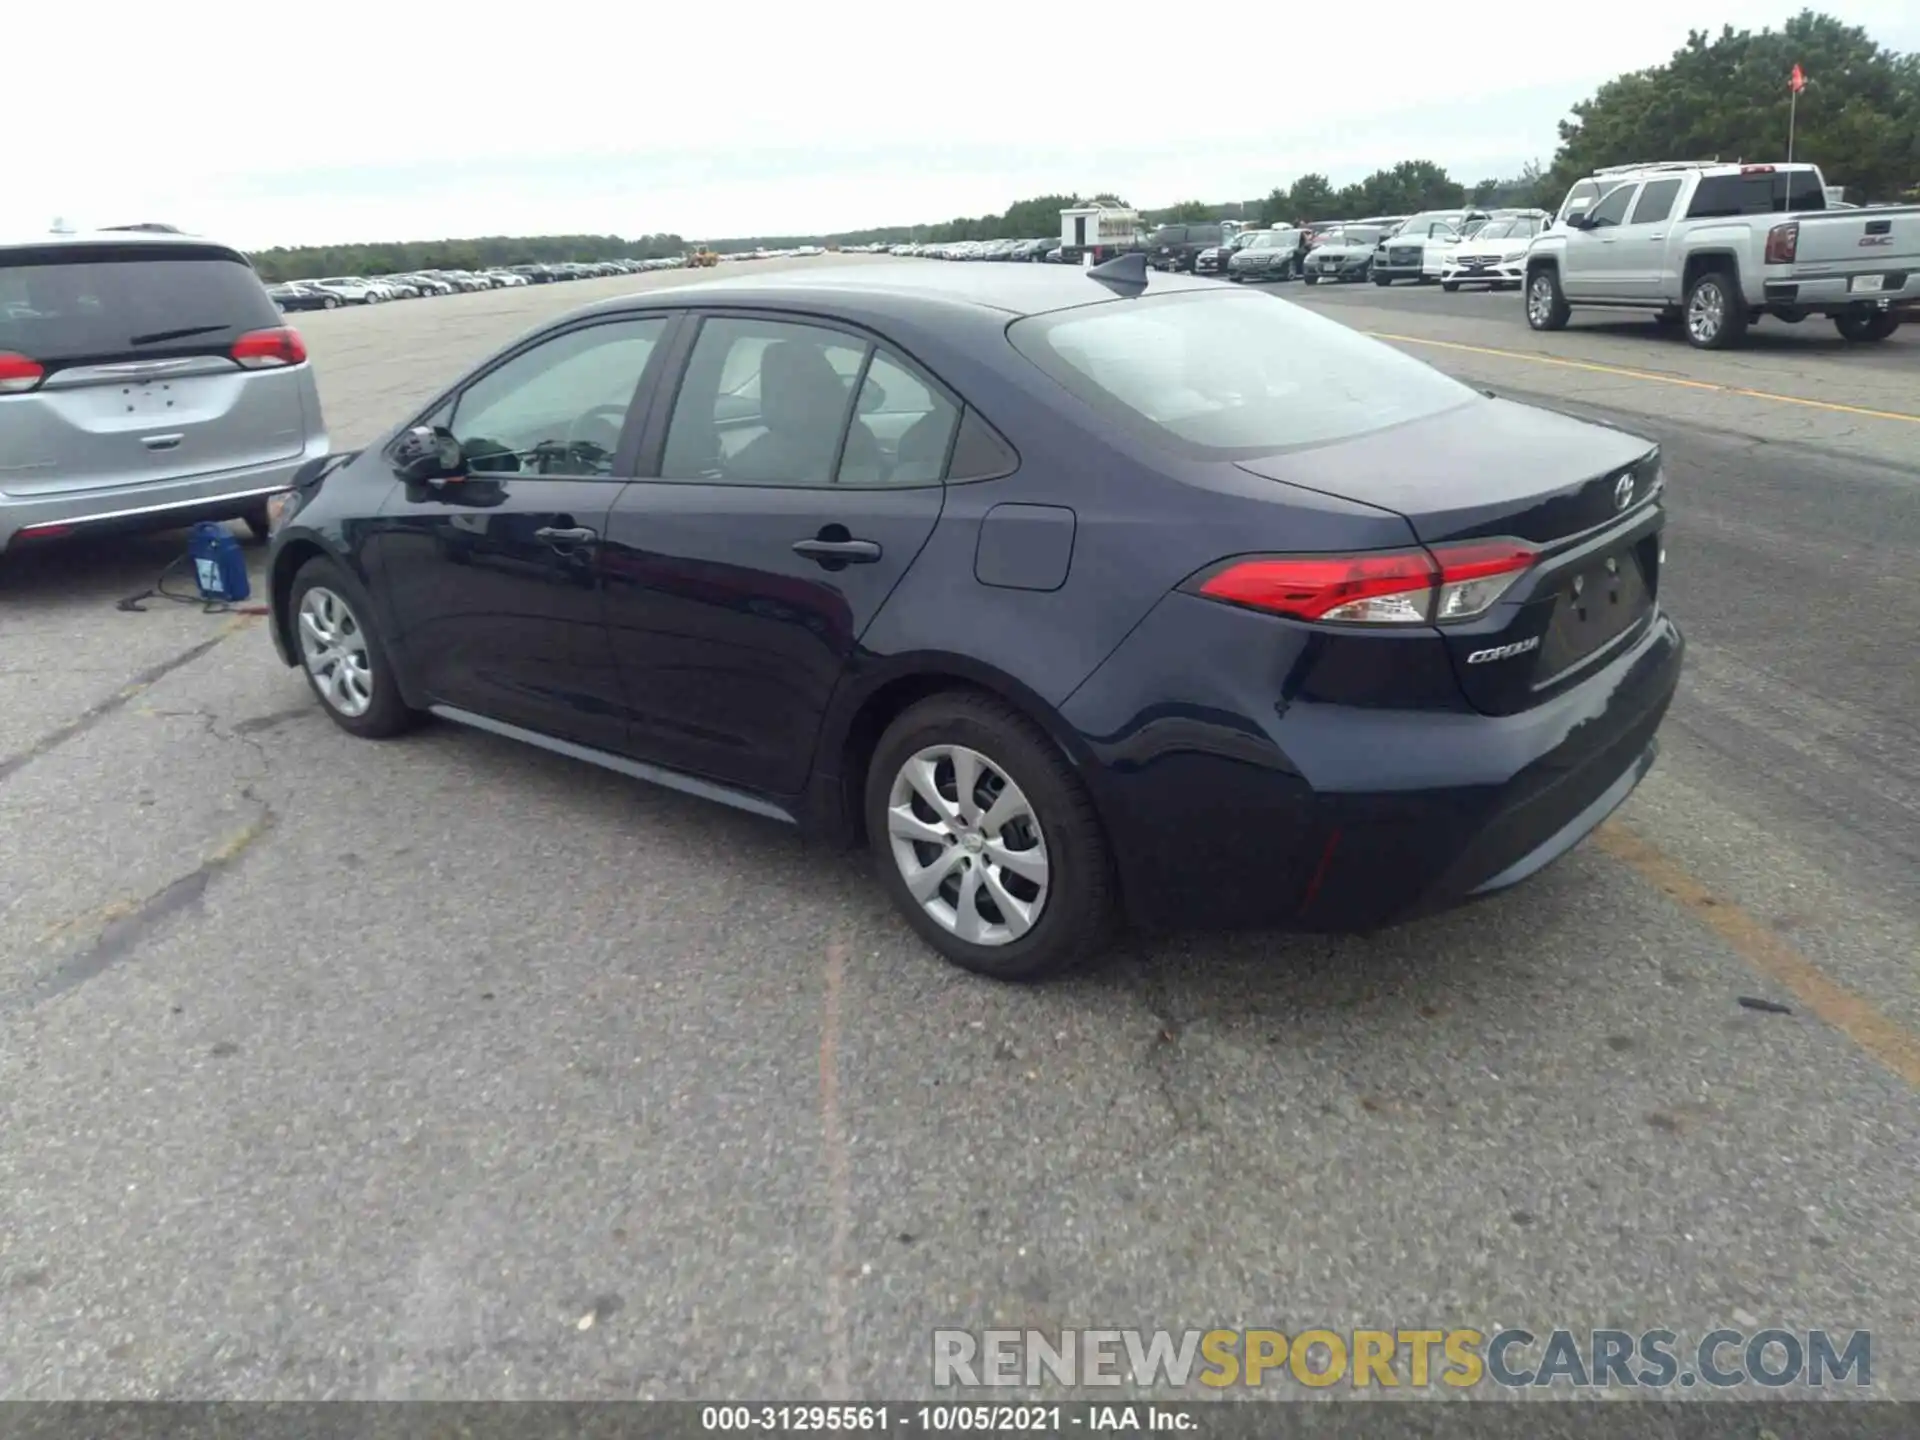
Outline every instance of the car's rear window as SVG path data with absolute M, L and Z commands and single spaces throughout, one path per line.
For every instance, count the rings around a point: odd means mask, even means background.
M 1009 327 L 1014 347 L 1063 386 L 1131 431 L 1174 451 L 1208 458 L 1242 458 L 1351 439 L 1472 403 L 1477 393 L 1429 366 L 1335 321 L 1275 297 L 1225 289 L 1114 301 L 1029 317 Z
M 48 366 L 225 352 L 241 333 L 284 323 L 255 272 L 239 254 L 219 248 L 148 243 L 97 247 L 49 246 L 0 251 L 0 350 L 21 354 Z

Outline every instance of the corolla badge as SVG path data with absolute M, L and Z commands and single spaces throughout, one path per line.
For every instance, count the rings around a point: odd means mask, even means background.
M 1634 497 L 1634 479 L 1630 472 L 1620 476 L 1615 486 L 1614 495 L 1616 509 L 1625 511 L 1631 504 Z
M 1540 637 L 1535 636 L 1524 640 L 1505 645 L 1479 650 L 1469 654 L 1466 663 L 1470 665 L 1481 664 L 1513 657 L 1537 649 L 1541 643 Z

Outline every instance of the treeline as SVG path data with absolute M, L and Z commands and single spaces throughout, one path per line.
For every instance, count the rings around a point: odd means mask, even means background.
M 1519 175 L 1465 184 L 1431 160 L 1409 159 L 1337 188 L 1324 173 L 1306 173 L 1258 200 L 1190 201 L 1141 212 L 1145 224 L 1228 218 L 1272 224 L 1477 205 L 1556 208 L 1573 181 L 1602 165 L 1664 159 L 1780 160 L 1786 157 L 1789 72 L 1798 63 L 1807 79 L 1797 107 L 1794 158 L 1815 161 L 1853 203 L 1920 201 L 1920 54 L 1895 53 L 1835 17 L 1805 9 L 1778 30 L 1697 32 L 1666 63 L 1617 77 L 1571 109 L 1550 165 L 1528 164 Z M 572 260 L 644 258 L 685 253 L 686 241 L 664 233 L 627 241 L 615 236 L 509 237 L 271 250 L 254 257 L 271 279 Z M 1060 209 L 1092 202 L 1127 203 L 1109 191 L 1086 198 L 1066 193 L 1032 197 L 995 214 L 816 235 L 753 236 L 707 242 L 723 253 L 765 248 L 1048 236 L 1058 233 Z
M 685 254 L 689 244 L 676 234 L 654 234 L 630 240 L 610 235 L 514 237 L 498 236 L 430 241 L 399 241 L 330 246 L 282 247 L 253 252 L 251 258 L 264 279 L 278 281 L 340 275 L 355 276 L 401 273 L 429 269 L 473 270 L 534 263 L 585 262 L 613 259 L 646 259 Z

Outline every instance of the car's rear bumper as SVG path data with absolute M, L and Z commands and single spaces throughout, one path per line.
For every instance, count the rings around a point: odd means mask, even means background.
M 1907 318 L 1915 318 L 1915 312 L 1920 310 L 1920 268 L 1887 272 L 1866 272 L 1879 275 L 1883 288 L 1879 290 L 1854 290 L 1853 285 L 1861 276 L 1856 272 L 1822 275 L 1815 273 L 1784 279 L 1767 278 L 1763 287 L 1766 302 L 1818 309 L 1843 309 L 1857 306 L 1890 309 Z
M 1150 929 L 1261 927 L 1362 932 L 1445 909 L 1516 885 L 1571 849 L 1625 799 L 1653 762 L 1656 735 L 1677 686 L 1684 646 L 1680 631 L 1659 611 L 1632 645 L 1580 684 L 1521 714 L 1492 717 L 1467 708 L 1406 710 L 1322 703 L 1287 693 L 1313 663 L 1308 632 L 1296 650 L 1275 635 L 1279 621 L 1177 594 L 1164 602 L 1069 700 L 1062 713 L 1093 752 L 1086 773 L 1111 840 L 1130 915 Z
M 178 528 L 203 520 L 239 518 L 277 492 L 288 488 L 300 466 L 329 452 L 325 433 L 309 436 L 302 453 L 267 465 L 172 480 L 64 493 L 52 496 L 10 496 L 0 492 L 0 548 L 71 535 L 134 532 Z

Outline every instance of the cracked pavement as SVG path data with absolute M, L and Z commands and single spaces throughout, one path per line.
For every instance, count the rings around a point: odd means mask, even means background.
M 1920 622 L 1905 601 L 1920 577 L 1915 426 L 1411 344 L 1440 368 L 1661 438 L 1674 482 L 1669 602 L 1694 644 L 1660 765 L 1617 822 L 1635 844 L 1587 844 L 1513 895 L 1368 940 L 1251 935 L 1127 939 L 1106 964 L 1041 990 L 1002 988 L 944 967 L 893 917 L 859 858 L 818 853 L 779 827 L 447 725 L 368 745 L 329 725 L 255 619 L 157 602 L 141 615 L 115 611 L 177 553 L 178 536 L 79 546 L 0 564 L 0 1387 L 6 1398 L 732 1398 L 923 1395 L 935 1326 L 1666 1326 L 1697 1334 L 1741 1311 L 1770 1324 L 1874 1329 L 1877 1385 L 1920 1399 L 1919 1110 L 1895 1038 L 1920 1027 Z M 1760 389 L 1920 411 L 1911 337 L 1864 359 L 1792 334 L 1725 365 L 1614 326 L 1533 337 L 1513 298 L 1368 291 L 1297 298 L 1359 327 L 1699 376 Z M 365 439 L 404 404 L 554 309 L 668 276 L 301 316 L 339 442 Z M 1866 1008 L 1815 1013 L 1796 994 L 1800 963 Z

